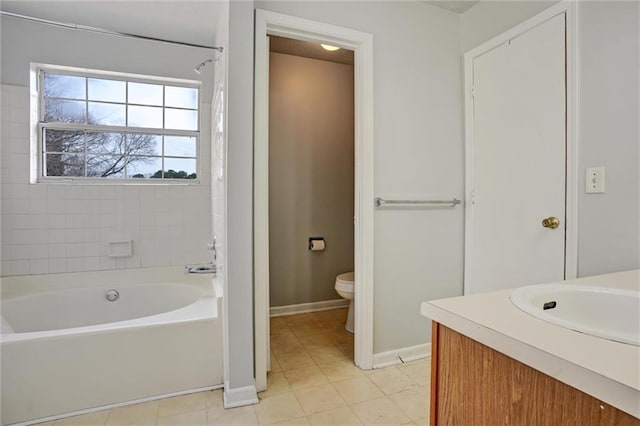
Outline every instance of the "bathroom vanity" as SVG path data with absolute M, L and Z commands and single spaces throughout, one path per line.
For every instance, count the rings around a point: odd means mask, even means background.
M 421 314 L 433 320 L 431 396 L 431 425 L 496 425 L 500 424 L 523 425 L 640 425 L 640 347 L 585 334 L 541 320 L 517 308 L 510 300 L 511 290 L 459 297 L 421 303 Z M 640 271 L 636 270 L 566 281 L 562 285 L 580 285 L 640 291 Z

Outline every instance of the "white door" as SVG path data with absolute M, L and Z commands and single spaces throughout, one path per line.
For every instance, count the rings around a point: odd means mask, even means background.
M 565 15 L 561 14 L 472 59 L 472 125 L 467 145 L 468 200 L 466 217 L 465 294 L 496 290 L 565 279 L 566 93 Z

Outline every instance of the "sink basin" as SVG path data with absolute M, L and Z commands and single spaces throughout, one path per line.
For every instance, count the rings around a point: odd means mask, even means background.
M 517 307 L 528 314 L 556 325 L 590 335 L 636 346 L 640 346 L 640 292 L 636 291 L 566 284 L 542 284 L 522 287 L 513 291 L 510 296 L 511 302 Z

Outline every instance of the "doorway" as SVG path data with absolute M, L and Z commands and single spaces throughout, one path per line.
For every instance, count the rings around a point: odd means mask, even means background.
M 576 276 L 575 235 L 576 196 L 574 124 L 575 114 L 573 97 L 574 71 L 571 5 L 561 3 L 465 55 L 466 115 L 466 157 L 465 270 L 464 293 L 470 294 L 567 279 Z
M 319 44 L 270 35 L 269 92 L 269 254 L 270 292 L 269 296 L 271 316 L 322 310 L 345 305 L 346 300 L 341 298 L 334 289 L 334 281 L 339 274 L 354 271 L 353 219 L 354 215 L 353 66 L 353 52 L 345 49 L 327 50 Z
M 266 389 L 266 374 L 269 369 L 269 145 L 269 55 L 268 36 L 278 36 L 317 43 L 324 43 L 354 51 L 354 142 L 355 148 L 354 225 L 355 323 L 354 361 L 359 368 L 370 369 L 372 365 L 373 349 L 373 138 L 373 81 L 372 38 L 369 34 L 308 20 L 256 9 L 255 48 L 255 106 L 254 167 L 254 250 L 255 370 L 257 391 Z

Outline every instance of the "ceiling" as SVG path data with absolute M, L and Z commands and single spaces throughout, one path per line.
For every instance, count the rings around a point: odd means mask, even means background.
M 336 51 L 328 51 L 321 47 L 320 44 L 287 38 L 276 36 L 270 36 L 270 51 L 273 52 L 286 54 L 334 62 L 350 65 L 354 65 L 354 56 L 353 51 L 345 49 L 340 49 Z

